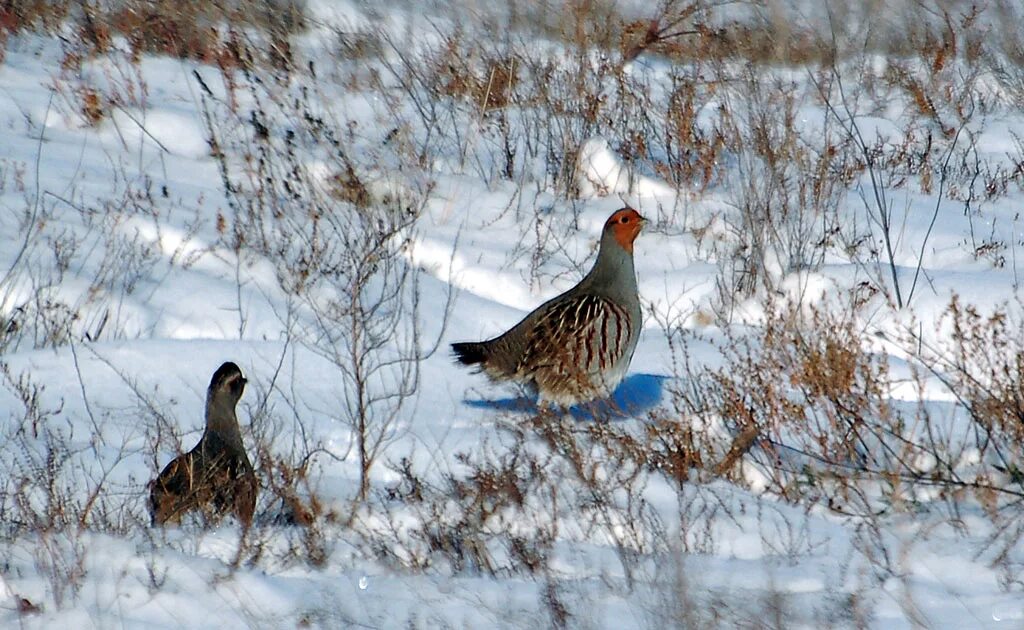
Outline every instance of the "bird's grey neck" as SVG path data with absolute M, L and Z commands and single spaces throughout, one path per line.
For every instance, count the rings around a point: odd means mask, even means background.
M 235 444 L 241 444 L 241 435 L 235 410 L 235 404 L 231 402 L 212 399 L 207 401 L 207 425 L 206 429 L 207 433 L 213 433 L 225 441 Z
M 612 245 L 602 243 L 597 259 L 591 271 L 581 283 L 589 287 L 593 291 L 599 291 L 607 289 L 623 290 L 636 294 L 636 277 L 633 258 L 630 254 L 616 244 Z

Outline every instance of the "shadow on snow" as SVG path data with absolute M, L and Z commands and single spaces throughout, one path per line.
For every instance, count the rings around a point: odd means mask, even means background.
M 570 407 L 566 412 L 575 419 L 583 421 L 600 420 L 620 420 L 639 417 L 655 407 L 661 402 L 663 395 L 663 382 L 670 377 L 648 374 L 634 374 L 626 377 L 613 393 L 612 397 Z M 534 397 L 520 396 L 521 397 L 492 400 L 464 400 L 464 404 L 471 407 L 495 410 L 528 413 L 538 413 L 543 410 Z

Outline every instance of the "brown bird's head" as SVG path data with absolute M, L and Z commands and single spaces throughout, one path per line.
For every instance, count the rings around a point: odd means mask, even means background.
M 225 362 L 217 369 L 212 378 L 209 388 L 209 394 L 210 398 L 226 399 L 230 401 L 233 406 L 242 396 L 247 381 L 243 376 L 238 366 L 232 362 Z
M 605 235 L 611 234 L 616 242 L 628 253 L 632 254 L 634 241 L 648 221 L 632 208 L 624 207 L 611 215 L 606 222 L 604 228 Z

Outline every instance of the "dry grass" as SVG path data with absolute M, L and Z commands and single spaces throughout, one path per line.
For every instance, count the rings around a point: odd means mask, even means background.
M 886 358 L 866 352 L 858 308 L 898 293 L 911 305 L 914 291 L 875 271 L 892 262 L 870 233 L 850 230 L 841 213 L 851 190 L 862 185 L 867 213 L 883 208 L 886 191 L 920 191 L 975 216 L 1024 184 L 1024 149 L 999 164 L 982 161 L 969 133 L 990 114 L 1024 103 L 1021 34 L 1005 27 L 989 38 L 980 16 L 966 4 L 904 15 L 869 32 L 826 32 L 769 13 L 744 21 L 723 18 L 725 3 L 669 1 L 648 16 L 620 15 L 613 3 L 574 1 L 555 14 L 533 6 L 504 22 L 439 30 L 432 42 L 413 45 L 380 28 L 337 33 L 337 64 L 320 74 L 295 58 L 288 38 L 304 27 L 300 5 L 271 14 L 262 2 L 8 2 L 0 4 L 0 46 L 26 32 L 53 33 L 70 25 L 78 40 L 66 45 L 62 97 L 87 124 L 102 125 L 113 108 L 145 100 L 141 84 L 98 88 L 75 76 L 90 57 L 123 55 L 130 66 L 149 53 L 193 60 L 222 68 L 226 98 L 202 90 L 211 151 L 221 167 L 228 207 L 215 222 L 223 246 L 241 256 L 274 260 L 280 287 L 323 324 L 300 330 L 289 312 L 282 315 L 291 337 L 336 365 L 345 406 L 335 418 L 353 432 L 361 476 L 352 511 L 338 515 L 317 495 L 313 443 L 286 450 L 281 431 L 259 432 L 257 465 L 265 493 L 261 523 L 240 549 L 239 560 L 265 562 L 282 527 L 298 526 L 278 560 L 324 566 L 336 541 L 357 532 L 365 555 L 411 570 L 527 576 L 545 581 L 544 600 L 553 626 L 571 625 L 574 616 L 551 565 L 555 544 L 566 531 L 582 532 L 613 546 L 630 587 L 644 578 L 643 559 L 680 551 L 642 495 L 649 483 L 676 490 L 684 520 L 728 518 L 692 501 L 692 489 L 714 493 L 715 482 L 757 486 L 771 497 L 809 509 L 820 505 L 863 524 L 865 555 L 895 574 L 882 532 L 890 515 L 927 512 L 954 514 L 965 505 L 981 505 L 995 532 L 991 541 L 1012 584 L 1011 549 L 1020 542 L 1024 469 L 1023 332 L 1007 312 L 984 315 L 954 301 L 947 315 L 955 342 L 932 349 L 909 337 L 904 346 L 919 368 L 919 387 L 930 373 L 954 393 L 971 434 L 984 436 L 980 465 L 959 465 L 972 444 L 952 434 L 924 409 L 894 403 Z M 843 255 L 869 271 L 843 313 L 770 307 L 762 328 L 725 339 L 723 368 L 680 365 L 684 386 L 672 392 L 671 409 L 636 423 L 575 423 L 544 415 L 508 423 L 489 442 L 455 457 L 457 472 L 418 469 L 413 458 L 392 460 L 393 428 L 416 393 L 425 340 L 419 339 L 418 285 L 401 252 L 434 190 L 380 195 L 372 177 L 389 169 L 451 164 L 489 184 L 515 183 L 521 197 L 552 195 L 570 208 L 580 196 L 579 155 L 584 142 L 603 135 L 629 166 L 629 178 L 652 171 L 688 199 L 727 187 L 732 193 L 712 255 L 723 262 L 713 320 L 728 324 L 739 302 L 775 295 L 783 273 L 816 269 L 828 256 Z M 0 514 L 10 536 L 49 535 L 38 559 L 62 602 L 82 580 L 78 531 L 126 531 L 140 526 L 102 483 L 67 475 L 67 440 L 42 428 L 49 416 L 31 379 L 6 373 L 6 384 L 26 408 L 11 440 L 36 440 L 6 472 Z M 5 311 L 0 349 L 55 347 L 123 334 L 103 316 L 82 324 L 87 305 L 50 299 L 51 278 L 38 278 L 39 292 Z M 366 91 L 386 105 L 378 121 L 390 131 L 372 151 L 357 151 L 352 121 L 321 114 L 331 108 L 316 96 L 340 85 Z M 106 257 L 96 287 L 131 290 L 153 257 L 142 245 L 106 239 L 98 245 Z M 522 242 L 509 260 L 527 256 L 535 283 L 574 222 L 546 223 L 524 213 Z M 909 106 L 892 136 L 861 138 L 852 121 L 894 100 Z M 973 233 L 969 251 L 996 266 L 1005 264 L 1008 244 Z M 666 85 L 651 86 L 627 66 L 646 59 L 671 61 Z M 806 131 L 797 114 L 808 102 L 832 112 L 831 128 Z M 731 600 L 704 619 L 676 609 L 681 625 L 721 624 L 720 611 L 752 609 Z M 784 626 L 788 605 L 781 595 L 754 607 Z M 328 157 L 324 187 L 304 167 L 305 152 Z M 121 204 L 145 214 L 160 201 L 130 189 Z M 695 233 L 706 228 L 659 207 L 662 224 Z M 395 387 L 386 399 L 369 396 L 366 381 L 385 373 Z M 370 484 L 371 470 L 387 463 L 401 481 L 385 488 Z M 506 26 L 565 45 L 555 50 L 502 34 Z M 174 439 L 164 418 L 146 444 L 152 453 Z M 854 4 L 833 23 L 864 23 L 870 3 Z M 79 253 L 70 244 L 54 242 L 52 256 L 66 268 Z M 988 71 L 1005 91 L 997 97 L 977 90 Z M 392 530 L 369 529 L 365 513 L 392 518 Z M 408 342 L 396 359 L 382 343 L 398 334 Z M 52 217 L 53 207 L 25 222 L 26 243 L 35 222 Z M 794 66 L 812 78 L 808 85 L 786 79 Z M 879 53 L 891 60 L 879 73 L 869 63 Z M 862 604 L 850 597 L 851 620 L 863 614 Z M 687 598 L 700 585 L 672 584 Z M 24 189 L 23 174 L 0 178 Z M 694 547 L 712 552 L 711 533 Z M 98 222 L 94 234 L 114 231 Z
M 0 46 L 11 36 L 29 32 L 56 33 L 70 29 L 76 36 L 65 40 L 68 59 L 80 59 L 107 55 L 113 50 L 115 37 L 125 38 L 132 59 L 138 60 L 142 54 L 164 55 L 233 67 L 239 64 L 236 40 L 243 31 L 249 36 L 259 32 L 267 41 L 268 58 L 278 65 L 290 63 L 289 37 L 305 28 L 304 3 L 300 0 L 243 0 L 223 3 L 204 0 L 102 0 L 94 2 L 63 0 L 40 2 L 32 0 L 10 0 L 0 5 Z

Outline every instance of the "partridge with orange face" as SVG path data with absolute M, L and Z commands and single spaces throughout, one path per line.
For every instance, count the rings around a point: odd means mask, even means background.
M 638 341 L 642 320 L 633 256 L 633 244 L 647 220 L 628 206 L 613 213 L 604 225 L 597 259 L 592 269 L 575 287 L 543 304 L 506 333 L 486 341 L 451 344 L 457 361 L 466 365 L 480 365 L 483 372 L 495 380 L 512 380 L 535 390 L 542 400 L 564 406 L 568 406 L 609 396 L 625 376 Z

